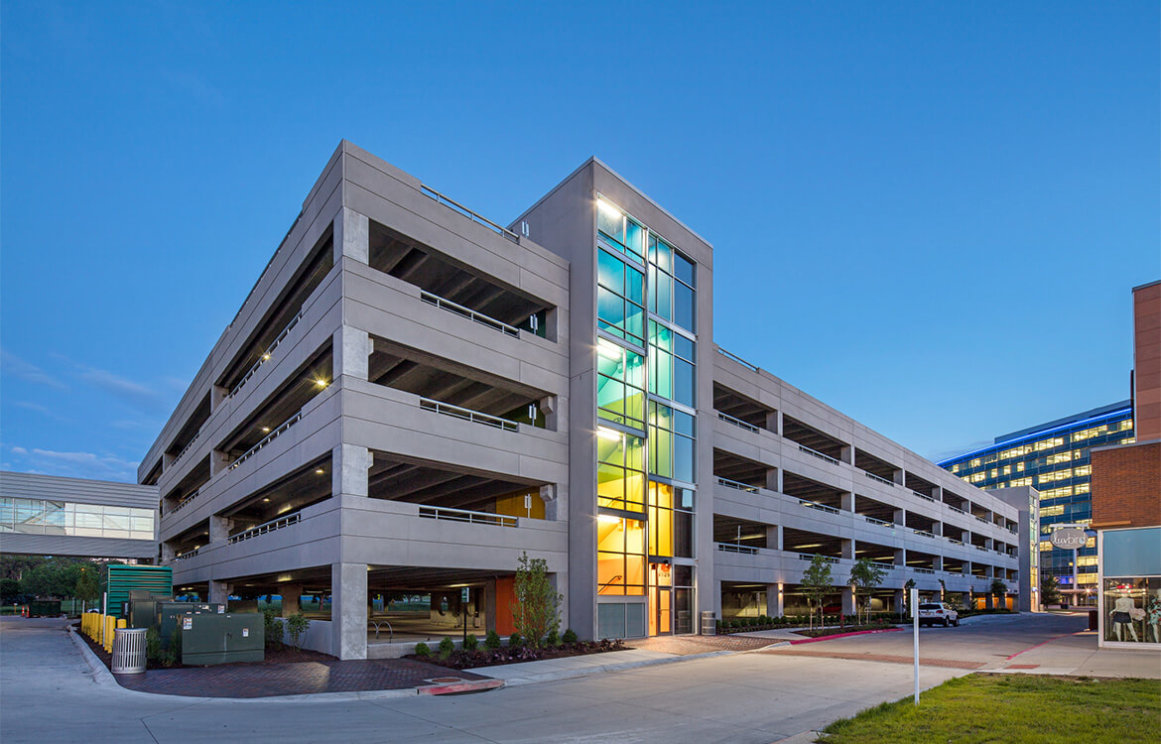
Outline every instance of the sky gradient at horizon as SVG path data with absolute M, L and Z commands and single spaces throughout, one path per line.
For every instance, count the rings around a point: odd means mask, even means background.
M 495 3 L 309 5 L 43 2 L 0 6 L 0 161 L 0 468 L 126 481 L 256 280 L 340 138 L 348 139 L 498 222 L 508 222 L 593 154 L 715 245 L 715 342 L 932 460 L 972 449 L 1003 433 L 1129 398 L 1132 287 L 1161 278 L 1161 13 L 1156 3 L 1080 4 L 767 3 L 522 5 Z

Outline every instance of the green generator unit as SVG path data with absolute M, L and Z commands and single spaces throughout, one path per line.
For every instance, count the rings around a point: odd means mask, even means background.
M 156 597 L 172 597 L 172 568 L 165 566 L 131 565 L 123 564 L 108 564 L 107 569 L 108 614 L 119 618 L 124 617 L 123 608 L 125 603 L 144 594 Z
M 168 649 L 170 641 L 181 625 L 181 618 L 190 615 L 221 615 L 225 613 L 225 605 L 204 603 L 165 601 L 158 601 L 155 605 L 156 624 L 159 630 L 160 640 L 163 649 Z
M 264 660 L 264 616 L 258 613 L 212 614 L 184 614 L 177 617 L 181 630 L 182 663 L 186 665 L 211 665 L 242 662 L 256 662 Z

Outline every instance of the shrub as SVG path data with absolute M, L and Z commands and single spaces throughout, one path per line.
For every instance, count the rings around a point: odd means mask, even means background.
M 286 618 L 286 629 L 289 634 L 292 645 L 297 649 L 301 649 L 300 640 L 310 626 L 310 620 L 305 617 L 303 613 L 299 612 Z
M 510 635 L 508 639 L 508 648 L 518 648 L 523 644 L 523 640 L 519 633 L 514 631 Z
M 277 617 L 277 613 L 273 608 L 269 608 L 263 611 L 264 619 L 264 644 L 266 650 L 281 650 L 283 646 L 283 625 L 281 620 Z
M 564 644 L 574 644 L 578 642 L 578 637 L 576 633 L 570 628 L 565 630 L 564 634 L 562 635 L 561 639 Z
M 487 632 L 484 643 L 485 648 L 492 650 L 498 649 L 502 646 L 500 637 L 496 631 L 492 630 Z
M 417 657 L 424 658 L 429 658 L 431 654 L 430 648 L 425 642 L 420 642 L 416 644 L 414 652 Z
M 450 637 L 444 636 L 438 645 L 440 659 L 447 659 L 455 649 L 455 645 Z
M 552 628 L 545 637 L 545 645 L 551 648 L 560 645 L 560 639 L 556 630 Z
M 464 639 L 462 645 L 463 650 L 468 651 L 475 651 L 478 647 L 478 638 L 473 634 L 467 634 Z
M 154 665 L 159 665 L 162 661 L 162 653 L 159 630 L 155 627 L 150 627 L 146 633 L 146 654 L 147 662 Z

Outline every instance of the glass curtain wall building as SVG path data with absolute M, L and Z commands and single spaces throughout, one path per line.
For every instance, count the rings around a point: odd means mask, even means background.
M 1040 492 L 1040 576 L 1055 576 L 1064 595 L 1075 604 L 1094 604 L 1097 579 L 1097 549 L 1095 537 L 1090 537 L 1085 547 L 1077 551 L 1077 583 L 1073 584 L 1073 551 L 1052 547 L 1049 537 L 1059 524 L 1088 525 L 1091 521 L 1091 448 L 1135 442 L 1131 401 L 1126 400 L 997 437 L 994 444 L 937 463 L 971 485 L 984 489 L 995 489 L 1032 486 Z

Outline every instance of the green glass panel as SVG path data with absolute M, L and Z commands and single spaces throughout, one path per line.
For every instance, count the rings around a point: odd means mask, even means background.
M 603 376 L 598 376 L 597 395 L 598 406 L 618 414 L 624 414 L 625 385 L 619 381 Z
M 631 303 L 625 303 L 625 310 L 627 314 L 624 327 L 627 333 L 639 339 L 644 339 L 644 327 L 645 319 L 644 308 L 638 305 Z
M 655 286 L 656 304 L 655 313 L 665 319 L 670 320 L 672 316 L 672 304 L 671 297 L 673 282 L 671 278 L 666 274 L 658 272 Z
M 625 266 L 625 290 L 623 293 L 629 300 L 640 305 L 644 305 L 644 278 L 641 272 L 631 267 Z
M 668 352 L 656 350 L 650 358 L 656 361 L 651 380 L 651 392 L 661 397 L 673 399 L 672 357 Z
M 627 218 L 627 226 L 624 244 L 628 250 L 643 262 L 645 254 L 644 248 L 645 232 L 644 228 L 632 220 Z
M 602 287 L 598 287 L 598 318 L 614 326 L 622 327 L 624 323 L 624 301 L 618 296 Z
M 645 442 L 643 438 L 631 435 L 624 435 L 625 445 L 625 465 L 635 470 L 643 471 L 645 466 L 645 452 L 644 448 Z
M 643 356 L 631 351 L 626 351 L 626 372 L 624 378 L 627 383 L 640 389 L 644 389 L 645 360 Z

